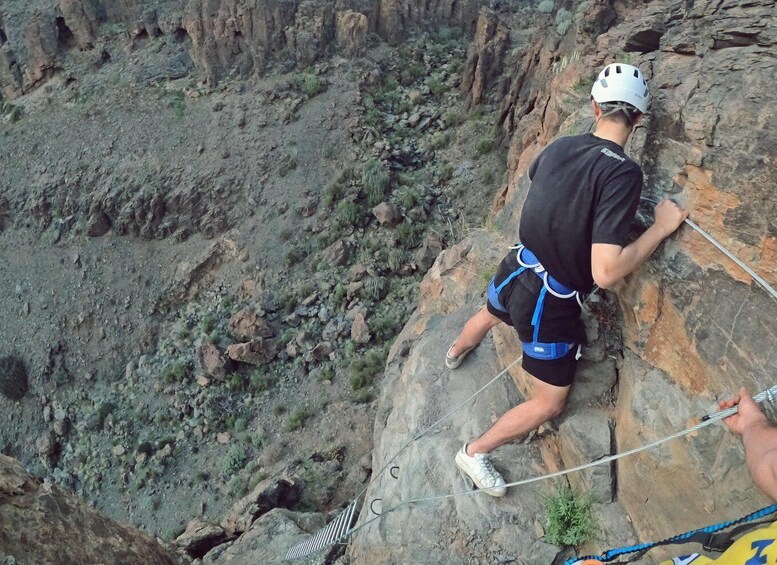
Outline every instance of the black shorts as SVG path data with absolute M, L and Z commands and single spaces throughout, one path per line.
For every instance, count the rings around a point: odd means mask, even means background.
M 543 282 L 532 270 L 526 270 L 510 282 L 499 294 L 499 301 L 508 312 L 500 311 L 487 300 L 487 308 L 490 313 L 515 329 L 522 342 L 533 342 L 534 329 L 531 322 Z M 546 297 L 537 341 L 548 343 L 568 343 L 581 344 L 585 338 L 585 332 L 580 320 L 580 307 L 575 298 L 561 299 L 548 293 Z M 573 347 L 564 357 L 553 360 L 540 360 L 524 354 L 522 361 L 522 368 L 533 376 L 548 384 L 561 387 L 568 386 L 573 382 L 577 363 L 576 357 L 577 347 Z M 513 272 L 520 267 L 515 259 L 515 252 L 511 251 L 500 264 L 494 281 L 497 286 Z

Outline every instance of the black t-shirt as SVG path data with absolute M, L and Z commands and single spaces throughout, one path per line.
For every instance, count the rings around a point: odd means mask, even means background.
M 561 138 L 549 145 L 532 164 L 529 170 L 531 184 L 522 211 L 519 233 L 520 241 L 534 253 L 549 273 L 564 285 L 582 292 L 589 292 L 593 286 L 591 267 L 591 244 L 601 243 L 625 246 L 628 242 L 628 234 L 638 206 L 642 185 L 642 172 L 639 166 L 627 156 L 618 144 L 589 134 Z

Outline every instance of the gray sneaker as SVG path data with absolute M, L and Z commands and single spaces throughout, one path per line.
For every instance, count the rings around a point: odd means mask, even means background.
M 495 497 L 503 497 L 506 493 L 505 481 L 502 477 L 494 468 L 491 462 L 489 455 L 483 454 L 476 454 L 472 456 L 467 455 L 466 451 L 467 443 L 462 448 L 456 455 L 455 460 L 456 464 L 475 484 L 479 489 L 483 489 L 486 494 Z
M 451 351 L 458 340 L 454 340 L 446 354 L 446 359 L 445 361 L 446 367 L 452 370 L 458 368 L 468 354 L 470 352 L 476 347 L 474 346 L 466 349 L 457 357 L 451 356 Z

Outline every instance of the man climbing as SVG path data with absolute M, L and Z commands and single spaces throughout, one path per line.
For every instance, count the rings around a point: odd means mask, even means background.
M 724 420 L 731 431 L 741 436 L 744 444 L 746 464 L 757 486 L 772 499 L 777 501 L 777 428 L 769 422 L 747 391 L 743 387 L 736 398 L 719 403 L 721 410 L 739 405 L 738 413 Z M 660 565 L 704 565 L 716 563 L 722 565 L 752 565 L 777 563 L 777 521 L 766 527 L 760 528 L 739 538 L 715 560 L 696 553 L 664 561 Z M 595 559 L 588 559 L 578 562 L 574 565 L 597 565 L 603 563 Z
M 667 199 L 655 206 L 655 223 L 631 244 L 627 237 L 637 209 L 642 186 L 642 170 L 622 150 L 635 126 L 639 124 L 648 106 L 648 86 L 640 70 L 632 65 L 614 63 L 603 68 L 591 90 L 591 105 L 597 125 L 593 134 L 563 137 L 550 144 L 529 167 L 531 184 L 522 211 L 519 231 L 521 244 L 503 259 L 490 285 L 486 305 L 469 319 L 446 354 L 446 367 L 456 370 L 469 352 L 479 344 L 491 328 L 503 322 L 515 327 L 523 346 L 522 368 L 531 376 L 535 396 L 508 411 L 482 436 L 465 444 L 454 458 L 458 467 L 471 478 L 477 487 L 496 497 L 505 495 L 505 482 L 493 466 L 488 455 L 494 449 L 521 436 L 563 412 L 574 374 L 583 332 L 580 322 L 581 294 L 591 292 L 594 283 L 606 289 L 639 267 L 661 242 L 680 226 L 689 213 Z

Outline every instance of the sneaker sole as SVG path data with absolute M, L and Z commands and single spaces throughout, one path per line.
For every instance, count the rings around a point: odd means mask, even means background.
M 466 477 L 470 479 L 479 490 L 483 490 L 484 493 L 497 498 L 504 497 L 506 493 L 507 489 L 503 487 L 501 489 L 495 488 L 488 489 L 482 485 L 476 477 L 471 475 L 465 462 L 460 459 L 460 452 L 456 453 L 455 462 L 460 471 L 464 473 Z

